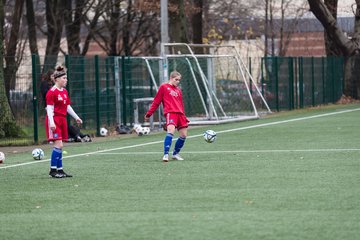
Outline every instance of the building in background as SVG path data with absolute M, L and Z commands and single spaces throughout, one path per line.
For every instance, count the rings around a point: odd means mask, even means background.
M 289 41 L 285 52 L 285 56 L 312 56 L 317 57 L 322 56 L 326 56 L 324 34 L 324 29 L 321 23 L 315 18 L 302 18 L 297 20 L 297 24 L 294 26 L 290 20 L 285 20 L 283 28 L 284 33 L 290 37 L 283 39 L 285 45 L 285 41 Z M 347 36 L 351 37 L 354 27 L 354 17 L 339 17 L 337 21 L 341 29 L 345 32 Z

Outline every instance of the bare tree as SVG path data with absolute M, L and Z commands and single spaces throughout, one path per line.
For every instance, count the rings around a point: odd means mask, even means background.
M 264 30 L 265 24 L 260 12 L 259 6 L 263 6 L 265 2 L 260 1 L 262 0 L 249 1 L 227 0 L 223 1 L 219 0 L 212 0 L 210 3 L 209 12 L 203 14 L 208 18 L 204 22 L 204 33 L 205 41 L 213 43 L 220 43 L 229 40 L 234 40 L 253 39 L 259 37 L 264 34 Z
M 264 45 L 258 47 L 263 50 L 265 56 L 270 55 L 274 56 L 276 55 L 285 56 L 289 45 L 291 37 L 295 30 L 299 20 L 307 10 L 305 7 L 305 3 L 299 4 L 299 1 L 293 0 L 280 0 L 282 1 L 268 0 L 240 1 L 236 0 L 211 0 L 211 15 L 213 20 L 205 21 L 206 27 L 206 34 L 209 40 L 216 43 L 226 40 L 238 39 L 240 40 L 255 39 L 260 37 L 264 37 Z
M 40 60 L 37 42 L 37 34 L 36 27 L 35 14 L 33 0 L 26 0 L 26 16 L 28 32 L 29 46 L 31 54 L 35 56 L 36 60 L 36 62 L 40 62 Z M 41 68 L 39 64 L 36 64 L 36 70 L 35 68 L 36 73 L 40 73 L 41 72 Z M 41 77 L 38 77 L 39 86 L 40 84 Z
M 357 99 L 360 99 L 360 80 L 358 77 L 360 66 L 360 56 L 359 58 L 360 50 L 360 0 L 356 0 L 356 6 L 354 11 L 355 17 L 354 33 L 352 37 L 350 38 L 346 36 L 337 23 L 336 18 L 334 18 L 333 9 L 337 7 L 337 1 L 327 1 L 328 7 L 322 0 L 308 0 L 310 7 L 310 9 L 316 17 L 322 24 L 327 34 L 329 48 L 328 54 L 338 54 L 345 57 L 346 64 L 345 69 L 345 80 L 344 95 Z M 332 12 L 328 9 L 332 9 Z
M 39 55 L 37 43 L 37 38 L 36 25 L 34 8 L 33 1 L 31 0 L 26 0 L 26 15 L 28 31 L 29 43 L 30 51 L 32 54 Z
M 16 0 L 13 9 L 13 14 L 11 20 L 11 24 L 10 33 L 9 37 L 6 42 L 5 58 L 6 66 L 4 69 L 4 74 L 6 78 L 5 85 L 8 94 L 10 89 L 15 89 L 15 78 L 18 65 L 16 59 L 17 49 L 19 42 L 20 23 L 21 23 L 24 0 Z
M 63 28 L 64 24 L 64 20 L 63 16 L 65 11 L 65 3 L 61 0 L 46 0 L 46 15 L 47 33 L 46 31 L 47 41 L 44 64 L 44 73 L 49 68 L 53 68 L 57 62 L 57 57 L 60 51 L 60 46 Z
M 356 29 L 357 22 L 356 20 L 355 27 L 355 31 L 353 36 L 353 40 L 350 39 L 345 35 L 337 23 L 335 19 L 330 11 L 326 6 L 324 2 L 320 0 L 308 0 L 310 7 L 310 9 L 317 18 L 323 25 L 329 37 L 335 46 L 341 51 L 341 55 L 345 56 L 349 56 L 357 54 L 358 48 L 357 44 L 354 40 L 358 40 L 359 36 L 360 29 Z M 359 13 L 359 9 L 360 1 L 356 0 L 357 4 L 356 16 L 355 20 L 360 17 L 360 16 L 357 16 Z
M 325 48 L 327 57 L 328 56 L 339 56 L 343 55 L 341 53 L 334 42 L 332 40 L 327 31 L 324 31 Z M 329 11 L 335 20 L 336 18 L 337 20 L 337 12 L 338 0 L 325 0 L 324 2 Z
M 18 137 L 21 131 L 16 125 L 16 123 L 12 114 L 5 88 L 4 67 L 3 56 L 4 58 L 4 48 L 3 41 L 0 41 L 0 138 L 9 137 Z M 4 39 L 4 28 L 3 30 L 4 22 L 4 8 L 3 1 L 0 1 L 0 39 Z
M 120 1 L 118 0 L 113 0 L 111 1 L 98 1 L 98 4 L 103 4 L 102 12 L 97 15 L 95 10 L 95 16 L 101 19 L 92 30 L 92 37 L 99 46 L 108 55 L 146 55 L 148 52 L 153 51 L 159 38 L 159 33 L 158 29 L 159 23 L 159 17 L 158 12 L 151 9 L 158 6 L 151 6 L 150 12 L 147 5 L 143 8 L 138 5 L 134 5 L 133 0 Z M 86 22 L 87 26 L 91 26 L 91 19 L 87 17 Z
M 102 1 L 90 0 L 86 2 L 86 8 L 83 13 L 82 20 L 83 18 L 82 25 L 83 23 L 85 29 L 87 29 L 87 33 L 85 37 L 83 37 L 83 39 L 81 55 L 86 55 L 89 49 L 91 42 L 96 39 L 94 39 L 94 35 L 97 30 L 97 26 L 102 15 L 105 11 L 105 9 L 106 1 Z M 91 12 L 92 14 L 87 14 Z M 91 17 L 87 16 L 91 15 Z
M 68 54 L 71 55 L 80 55 L 80 40 L 81 42 L 80 35 L 81 26 L 83 15 L 83 10 L 85 7 L 85 0 L 75 0 L 75 9 L 73 9 L 73 1 L 71 0 L 66 0 L 65 3 L 65 12 L 64 16 L 66 35 L 67 40 L 68 44 Z
M 185 0 L 170 0 L 169 3 L 169 35 L 170 42 L 176 42 L 189 43 L 190 41 L 187 29 L 188 24 L 185 12 Z
M 202 37 L 203 29 L 202 31 L 203 25 L 203 0 L 194 0 L 194 12 L 192 18 L 192 42 L 197 44 L 201 44 L 203 36 Z
M 46 25 L 42 25 L 38 23 L 40 31 L 47 37 L 45 64 L 51 67 L 56 61 L 53 56 L 57 56 L 59 52 L 72 55 L 86 55 L 91 45 L 93 47 L 95 42 L 107 55 L 141 55 L 154 54 L 158 53 L 158 44 L 160 37 L 159 29 L 160 23 L 159 12 L 160 5 L 157 1 L 143 0 L 145 1 L 125 0 L 68 0 L 64 1 L 56 0 L 45 1 L 46 11 Z M 202 24 L 192 24 L 187 19 L 193 17 L 194 14 L 198 14 L 193 20 L 201 23 L 202 17 L 201 9 L 203 0 L 185 0 L 177 1 L 169 0 L 169 12 L 174 14 L 176 20 L 173 23 L 174 27 L 170 27 L 173 31 L 176 41 L 191 42 L 192 33 L 196 38 L 196 42 L 202 42 Z M 64 27 L 68 46 L 67 51 L 61 48 L 61 44 L 62 34 Z M 192 26 L 197 27 L 196 31 L 192 31 Z M 176 35 L 180 36 L 181 33 L 181 39 Z
M 169 41 L 172 42 L 195 43 L 202 43 L 203 35 L 203 11 L 204 5 L 208 7 L 208 0 L 205 5 L 203 0 L 168 0 L 169 32 Z M 160 1 L 145 0 L 138 4 L 140 9 L 147 11 L 154 11 L 158 13 L 160 12 Z M 157 22 L 158 25 L 154 25 L 158 30 L 159 28 L 159 22 Z
M 269 1 L 267 0 L 265 0 L 265 28 L 264 26 L 265 33 L 264 31 L 265 38 L 264 45 L 265 43 L 264 50 L 264 56 L 266 57 L 268 54 L 268 43 L 269 21 L 268 22 L 269 18 Z
M 307 10 L 305 6 L 306 3 L 298 4 L 298 1 L 294 0 L 283 0 L 279 1 L 269 0 L 264 0 L 265 11 L 264 32 L 265 41 L 265 46 L 264 55 L 266 56 L 270 54 L 272 56 L 285 56 L 293 34 L 295 33 L 299 20 L 304 14 Z
M 272 0 L 266 0 L 269 1 L 269 18 L 270 32 L 270 36 L 271 42 L 270 40 L 271 46 L 271 56 L 275 56 L 275 38 L 276 34 L 275 32 L 274 15 L 274 1 Z

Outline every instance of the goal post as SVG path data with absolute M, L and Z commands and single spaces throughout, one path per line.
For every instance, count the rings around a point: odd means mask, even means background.
M 256 82 L 243 62 L 235 46 L 226 45 L 186 44 L 182 43 L 166 43 L 162 45 L 162 60 L 165 66 L 164 71 L 171 71 L 176 70 L 182 74 L 182 80 L 181 85 L 186 114 L 192 125 L 201 124 L 215 124 L 259 118 L 259 112 L 266 113 L 270 113 L 271 111 Z
M 146 113 L 149 102 L 147 98 L 153 98 L 158 90 L 159 86 L 168 80 L 169 72 L 176 70 L 182 74 L 181 86 L 183 94 L 183 99 L 186 115 L 190 121 L 190 125 L 196 125 L 215 124 L 259 118 L 260 114 L 271 112 L 259 88 L 259 84 L 251 75 L 234 46 L 198 45 L 169 43 L 162 45 L 163 52 L 161 56 L 130 57 L 125 59 L 124 57 L 115 57 L 113 70 L 115 79 L 114 91 L 116 102 L 117 123 L 122 124 L 132 124 L 136 121 L 142 121 L 141 117 Z M 155 126 L 160 126 L 165 121 L 162 111 L 162 106 L 152 120 Z M 265 89 L 260 87 L 261 91 Z

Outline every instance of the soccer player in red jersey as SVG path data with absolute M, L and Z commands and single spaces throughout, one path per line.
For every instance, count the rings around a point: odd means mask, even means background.
M 185 115 L 181 89 L 178 87 L 180 83 L 181 78 L 181 74 L 176 71 L 170 72 L 170 78 L 168 82 L 161 85 L 148 111 L 145 115 L 145 120 L 146 122 L 159 106 L 162 102 L 164 110 L 164 114 L 166 118 L 166 125 L 167 133 L 164 140 L 164 155 L 162 159 L 165 163 L 169 161 L 169 152 L 174 134 L 176 128 L 179 133 L 179 137 L 176 142 L 172 156 L 172 159 L 177 160 L 185 160 L 178 154 L 184 145 L 187 135 L 187 130 L 189 121 Z
M 65 88 L 67 84 L 67 77 L 66 70 L 63 66 L 58 66 L 53 74 L 55 85 L 50 89 L 48 91 L 46 95 L 47 110 L 46 123 L 46 132 L 48 141 L 54 141 L 54 146 L 51 157 L 49 177 L 50 176 L 54 178 L 72 177 L 72 175 L 65 173 L 63 169 L 62 160 L 62 156 L 63 140 L 68 140 L 68 130 L 67 121 L 66 117 L 68 113 L 74 118 L 79 125 L 82 124 L 82 121 L 70 105 L 70 99 L 67 91 Z

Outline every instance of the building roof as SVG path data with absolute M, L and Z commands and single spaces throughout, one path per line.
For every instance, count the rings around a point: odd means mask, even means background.
M 325 30 L 324 29 L 321 23 L 318 19 L 314 18 L 300 18 L 298 19 L 285 19 L 284 22 L 284 31 L 287 32 L 322 32 Z M 337 17 L 337 22 L 340 28 L 345 32 L 349 33 L 353 33 L 354 29 L 355 19 L 354 17 L 339 17 L 338 19 Z M 273 22 L 275 23 L 275 27 L 278 31 L 279 30 L 281 26 L 281 19 L 277 19 Z

